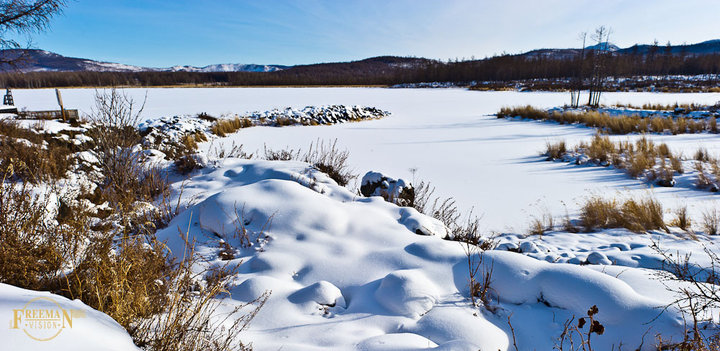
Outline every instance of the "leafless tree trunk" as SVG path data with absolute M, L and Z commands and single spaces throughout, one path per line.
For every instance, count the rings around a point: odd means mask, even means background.
M 577 69 L 577 75 L 575 80 L 574 85 L 571 90 L 571 107 L 579 107 L 580 95 L 583 86 L 584 78 L 585 49 L 586 44 L 587 32 L 583 32 L 578 36 L 582 41 L 582 47 L 580 53 L 580 57 Z
M 595 31 L 595 32 L 591 38 L 596 42 L 591 61 L 592 69 L 592 73 L 590 79 L 589 95 L 588 106 L 595 107 L 599 106 L 600 96 L 604 83 L 607 78 L 606 63 L 608 55 L 612 55 L 609 51 L 609 39 L 612 31 L 604 26 L 600 26 Z

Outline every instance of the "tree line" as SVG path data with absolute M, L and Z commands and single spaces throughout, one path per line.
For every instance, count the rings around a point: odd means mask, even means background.
M 158 71 L 136 72 L 32 72 L 28 73 L 14 72 L 0 73 L 0 83 L 3 87 L 16 88 L 71 87 L 96 86 L 178 86 L 183 85 L 234 86 L 327 85 L 389 85 L 406 83 L 437 82 L 508 81 L 534 79 L 568 79 L 567 88 L 571 87 L 572 81 L 581 74 L 582 63 L 586 61 L 592 62 L 599 51 L 587 50 L 583 55 L 563 55 L 559 56 L 501 55 L 481 60 L 453 61 L 448 62 L 413 58 L 383 57 L 347 63 L 337 63 L 297 66 L 277 72 L 166 72 Z M 683 75 L 720 74 L 720 53 L 702 55 L 670 52 L 661 48 L 656 51 L 616 53 L 603 56 L 603 71 L 607 76 L 620 77 L 651 75 Z

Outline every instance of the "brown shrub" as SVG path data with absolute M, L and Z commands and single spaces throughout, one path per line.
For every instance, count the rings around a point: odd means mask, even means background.
M 602 163 L 608 163 L 610 159 L 610 155 L 616 153 L 616 147 L 614 143 L 606 136 L 595 135 L 592 140 L 586 151 L 588 157 L 597 162 Z
M 4 170 L 0 185 L 0 244 L 0 282 L 24 288 L 36 290 L 42 290 L 56 277 L 57 273 L 64 263 L 62 250 L 63 238 L 46 220 L 50 197 L 33 194 L 32 189 L 25 182 L 18 184 L 5 182 L 8 172 Z
M 581 210 L 580 221 L 585 230 L 589 232 L 599 228 L 607 228 L 620 227 L 623 221 L 622 218 L 622 213 L 620 208 L 614 199 L 608 200 L 598 196 L 593 196 L 584 203 Z
M 48 180 L 57 180 L 65 177 L 73 162 L 71 157 L 72 151 L 67 147 L 56 144 L 49 144 L 45 149 L 37 144 L 28 145 L 25 143 L 5 138 L 0 140 L 0 165 L 6 166 L 12 164 L 13 168 L 12 178 L 18 178 L 22 180 L 37 183 Z

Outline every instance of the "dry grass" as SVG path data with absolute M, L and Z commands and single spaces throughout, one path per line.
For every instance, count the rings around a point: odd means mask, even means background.
M 546 142 L 546 150 L 544 154 L 550 160 L 554 160 L 561 159 L 567 153 L 567 149 L 565 141 L 561 141 L 554 143 Z
M 58 271 L 64 262 L 64 254 L 62 250 L 64 239 L 47 220 L 46 210 L 50 204 L 50 197 L 34 194 L 32 188 L 25 182 L 18 184 L 6 182 L 11 171 L 5 170 L 1 173 L 0 194 L 0 259 L 0 282 L 30 289 L 39 290 L 47 286 L 55 279 Z
M 618 104 L 614 106 L 621 108 L 638 109 L 648 110 L 665 111 L 673 111 L 677 109 L 681 109 L 685 111 L 685 112 L 694 111 L 706 110 L 710 108 L 714 108 L 714 106 L 709 106 L 698 104 L 693 103 L 689 104 L 677 104 L 679 103 L 671 104 L 649 103 L 644 103 L 642 106 L 630 104 Z
M 664 133 L 668 132 L 673 134 L 694 133 L 717 130 L 711 123 L 716 123 L 709 120 L 698 121 L 693 119 L 681 117 L 676 118 L 666 117 L 643 117 L 636 115 L 628 115 L 614 116 L 592 110 L 584 111 L 549 112 L 529 106 L 521 107 L 503 107 L 497 114 L 498 118 L 511 117 L 520 117 L 535 120 L 546 120 L 553 121 L 563 124 L 581 124 L 598 129 L 603 132 L 614 134 L 645 133 Z
M 678 208 L 674 211 L 676 217 L 671 221 L 670 225 L 680 228 L 688 232 L 691 228 L 692 222 L 688 214 L 687 206 L 683 206 Z
M 333 142 L 327 142 L 318 140 L 310 145 L 307 152 L 303 153 L 299 150 L 289 149 L 273 150 L 264 145 L 264 159 L 274 161 L 282 161 L 297 160 L 311 164 L 316 169 L 326 174 L 340 186 L 347 186 L 351 180 L 357 177 L 350 168 L 348 163 L 349 151 L 345 149 L 340 149 L 337 145 L 337 138 Z
M 580 221 L 584 229 L 589 232 L 597 229 L 614 228 L 624 228 L 636 232 L 645 232 L 651 230 L 663 229 L 668 230 L 663 220 L 663 212 L 662 205 L 656 200 L 649 196 L 639 199 L 628 199 L 622 202 L 612 199 L 606 199 L 599 196 L 594 196 L 587 199 L 583 205 L 581 211 Z
M 703 220 L 701 224 L 704 232 L 708 235 L 715 235 L 719 234 L 720 226 L 720 212 L 716 209 L 712 209 L 708 210 L 703 213 Z
M 264 155 L 263 159 L 271 161 L 283 161 L 296 160 L 300 160 L 300 150 L 288 149 L 283 149 L 277 150 L 269 149 L 264 143 L 263 147 Z
M 353 179 L 357 177 L 350 168 L 348 162 L 349 154 L 348 150 L 342 150 L 337 147 L 337 138 L 331 143 L 318 140 L 315 144 L 311 144 L 307 152 L 302 159 L 303 161 L 311 164 L 320 171 L 327 174 L 331 178 L 340 186 L 346 186 Z
M 694 158 L 696 161 L 709 162 L 711 157 L 706 148 L 702 147 L 696 151 L 694 155 Z
M 646 176 L 649 181 L 654 181 L 657 185 L 670 187 L 675 185 L 674 179 L 675 173 L 682 174 L 684 170 L 680 158 L 673 154 L 669 147 L 664 143 L 658 145 L 644 136 L 634 142 L 626 141 L 612 142 L 608 136 L 595 135 L 589 143 L 582 142 L 571 151 L 577 155 L 583 154 L 588 157 L 590 162 L 604 166 L 613 166 L 619 169 L 623 169 L 634 178 Z M 544 155 L 554 155 L 547 158 L 562 158 L 570 152 L 563 142 L 555 144 L 548 144 Z M 560 152 L 565 149 L 565 153 Z
M 223 137 L 229 134 L 235 133 L 237 131 L 243 128 L 247 128 L 253 126 L 253 121 L 247 118 L 242 118 L 237 117 L 230 119 L 219 119 L 215 121 L 211 128 L 212 133 L 218 136 Z
M 551 212 L 545 207 L 543 208 L 539 208 L 539 214 L 531 216 L 530 226 L 528 231 L 530 235 L 535 235 L 542 236 L 545 232 L 554 230 L 555 226 L 554 218 Z
M 13 164 L 13 171 L 9 178 L 39 183 L 43 181 L 63 179 L 72 164 L 72 152 L 70 144 L 51 137 L 38 134 L 27 128 L 23 128 L 16 121 L 0 120 L 0 165 L 6 166 Z
M 107 314 L 125 328 L 131 331 L 132 323 L 139 318 L 147 318 L 163 311 L 167 300 L 167 287 L 170 282 L 172 268 L 172 263 L 166 251 L 160 243 L 154 240 L 146 240 L 141 236 L 122 238 L 116 246 L 111 238 L 107 237 L 95 241 L 89 246 L 79 264 L 67 278 L 67 283 L 63 291 L 65 295 L 82 301 L 92 307 Z

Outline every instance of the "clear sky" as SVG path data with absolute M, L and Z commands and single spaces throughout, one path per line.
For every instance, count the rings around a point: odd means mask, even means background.
M 63 14 L 53 19 L 48 32 L 32 36 L 33 46 L 65 55 L 144 66 L 161 67 L 184 64 L 199 66 L 219 63 L 297 64 L 354 60 L 383 55 L 415 56 L 441 59 L 483 57 L 503 53 L 517 53 L 538 48 L 579 46 L 578 34 L 604 24 L 613 30 L 611 41 L 621 47 L 658 40 L 662 44 L 693 43 L 720 38 L 720 1 L 716 0 L 452 0 L 133 0 L 70 0 Z

